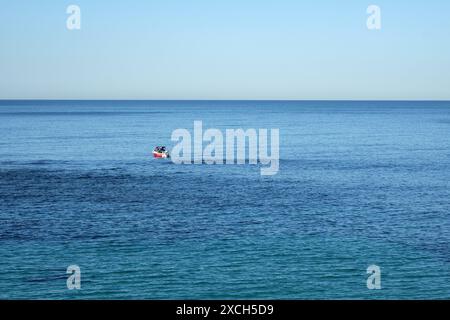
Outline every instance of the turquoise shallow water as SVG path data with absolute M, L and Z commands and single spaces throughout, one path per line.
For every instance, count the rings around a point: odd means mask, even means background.
M 163 101 L 26 101 L 0 101 L 0 298 L 91 299 L 252 298 L 425 299 L 450 297 L 450 102 L 387 102 Z M 170 135 L 175 128 L 192 129 L 194 120 L 202 120 L 204 128 L 280 128 L 280 173 L 271 177 L 261 177 L 258 165 L 179 165 L 150 158 L 152 147 L 161 144 L 172 146 Z M 72 264 L 80 265 L 82 290 L 72 292 L 66 288 L 66 267 Z M 368 290 L 366 269 L 371 263 L 381 267 L 381 290 Z

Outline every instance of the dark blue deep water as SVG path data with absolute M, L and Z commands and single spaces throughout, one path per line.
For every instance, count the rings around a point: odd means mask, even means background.
M 252 298 L 425 299 L 450 297 L 450 102 L 337 102 L 163 101 L 115 102 L 1 101 L 0 107 L 0 298 L 87 299 Z M 192 129 L 194 120 L 202 120 L 204 128 L 280 128 L 280 172 L 274 176 L 261 176 L 259 165 L 176 165 L 166 160 L 153 160 L 151 150 L 156 145 L 174 146 L 169 137 L 175 128 Z M 71 263 L 81 267 L 81 290 L 67 290 L 66 269 Z M 381 267 L 381 290 L 368 290 L 366 269 L 371 263 Z

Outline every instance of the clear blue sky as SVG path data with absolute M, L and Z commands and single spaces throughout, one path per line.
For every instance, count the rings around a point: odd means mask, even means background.
M 450 0 L 372 0 L 316 0 L 312 1 L 288 0 L 144 0 L 115 1 L 97 0 L 50 1 L 0 0 L 0 99 L 215 99 L 431 99 L 450 100 Z M 382 10 L 382 30 L 370 32 L 366 27 L 366 9 L 369 4 L 379 5 Z M 66 30 L 66 7 L 75 3 L 81 7 L 81 31 Z

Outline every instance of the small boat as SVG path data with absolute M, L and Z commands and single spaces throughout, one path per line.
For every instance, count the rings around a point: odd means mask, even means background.
M 153 157 L 156 158 L 170 158 L 170 155 L 168 151 L 165 146 L 157 146 L 153 151 Z

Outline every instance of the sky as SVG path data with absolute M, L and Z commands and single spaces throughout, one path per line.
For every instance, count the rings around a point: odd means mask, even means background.
M 27 0 L 0 0 L 0 99 L 217 99 L 324 100 L 338 99 L 361 100 L 450 100 L 450 0 L 313 0 L 143 0 L 114 1 L 98 0 Z M 381 7 L 381 30 L 369 30 L 366 25 L 368 6 L 373 4 Z M 81 30 L 67 30 L 67 7 L 73 4 L 81 8 Z

